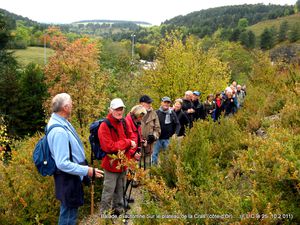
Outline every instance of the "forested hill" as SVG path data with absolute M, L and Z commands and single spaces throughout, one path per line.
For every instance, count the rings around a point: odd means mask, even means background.
M 246 4 L 244 5 L 226 6 L 197 11 L 190 13 L 184 16 L 178 16 L 169 20 L 165 21 L 164 24 L 176 26 L 184 26 L 188 28 L 190 33 L 196 34 L 201 37 L 213 34 L 217 29 L 222 28 L 233 28 L 237 26 L 239 19 L 244 18 L 248 20 L 249 25 L 252 25 L 264 20 L 270 19 L 274 19 L 280 17 L 289 15 L 294 14 L 294 6 L 284 5 L 286 6 L 276 5 L 268 5 L 260 4 L 250 5 Z
M 7 24 L 10 29 L 15 29 L 16 27 L 16 21 L 20 20 L 23 21 L 23 24 L 28 27 L 35 27 L 44 28 L 44 29 L 48 27 L 48 25 L 46 24 L 39 23 L 30 19 L 26 17 L 24 17 L 20 15 L 15 14 L 8 11 L 0 8 L 0 14 L 1 14 L 5 17 L 6 21 Z
M 116 20 L 83 20 L 75 22 L 72 24 L 77 24 L 94 23 L 109 23 L 113 24 L 128 23 L 133 23 L 139 25 L 148 26 L 152 25 L 150 23 L 142 21 L 132 21 Z

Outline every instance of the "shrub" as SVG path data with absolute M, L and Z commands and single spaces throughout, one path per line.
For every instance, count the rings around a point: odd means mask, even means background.
M 13 150 L 12 159 L 8 165 L 1 165 L 0 172 L 0 190 L 1 188 L 0 196 L 1 200 L 0 207 L 1 214 L 0 215 L 0 220 L 6 222 L 6 224 L 32 224 L 36 223 L 53 224 L 57 222 L 59 207 L 58 203 L 55 199 L 54 192 L 54 183 L 52 177 L 42 177 L 37 171 L 32 160 L 32 153 L 35 143 L 38 141 L 39 135 L 36 136 L 27 140 L 18 143 L 15 148 L 19 150 Z

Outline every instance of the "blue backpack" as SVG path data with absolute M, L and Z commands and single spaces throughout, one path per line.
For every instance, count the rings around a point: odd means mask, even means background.
M 105 122 L 108 126 L 110 129 L 114 129 L 115 132 L 117 133 L 116 129 L 112 125 L 108 119 L 106 118 L 102 119 L 101 119 L 94 122 L 90 125 L 90 132 L 89 141 L 91 146 L 92 154 L 92 158 L 99 160 L 103 159 L 105 157 L 106 153 L 106 152 L 103 151 L 101 147 L 98 135 L 98 131 L 100 126 L 102 122 Z
M 33 160 L 36 167 L 39 173 L 43 176 L 51 176 L 56 172 L 57 168 L 54 159 L 52 158 L 47 138 L 48 133 L 54 128 L 56 127 L 60 127 L 64 128 L 64 126 L 59 124 L 54 124 L 48 128 L 49 129 L 45 128 L 45 135 L 39 140 L 34 149 L 33 154 Z

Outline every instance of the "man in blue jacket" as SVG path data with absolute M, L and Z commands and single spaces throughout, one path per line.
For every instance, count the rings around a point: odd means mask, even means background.
M 52 156 L 55 161 L 57 167 L 57 171 L 54 175 L 56 198 L 61 201 L 59 221 L 58 225 L 75 225 L 77 220 L 78 207 L 83 205 L 83 190 L 82 183 L 83 177 L 87 176 L 91 177 L 93 176 L 98 178 L 103 176 L 103 171 L 89 167 L 86 164 L 85 155 L 83 145 L 77 133 L 74 128 L 68 120 L 70 118 L 72 109 L 72 101 L 70 95 L 66 93 L 62 93 L 56 95 L 52 100 L 52 110 L 53 112 L 49 121 L 47 128 L 54 124 L 59 124 L 64 127 L 54 127 L 49 133 L 47 138 Z

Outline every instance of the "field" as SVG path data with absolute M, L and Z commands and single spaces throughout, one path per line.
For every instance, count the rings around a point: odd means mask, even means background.
M 275 26 L 278 32 L 280 26 L 283 21 L 287 21 L 288 23 L 289 28 L 293 27 L 295 23 L 300 23 L 300 13 L 294 15 L 278 18 L 276 19 L 263 21 L 249 27 L 248 29 L 254 32 L 257 38 L 258 37 L 262 34 L 262 33 L 265 28 L 269 28 L 273 26 Z
M 40 65 L 44 65 L 45 64 L 44 59 L 44 48 L 42 47 L 28 47 L 27 49 L 23 49 L 13 50 L 14 54 L 16 57 L 18 61 L 21 65 L 25 66 L 31 62 L 36 63 Z M 55 53 L 54 52 L 52 49 L 46 48 L 46 60 L 51 56 Z

